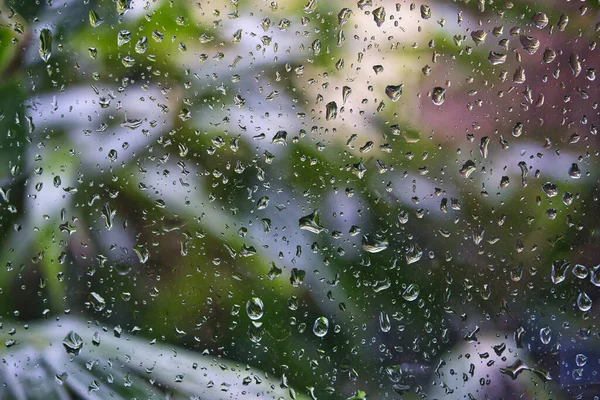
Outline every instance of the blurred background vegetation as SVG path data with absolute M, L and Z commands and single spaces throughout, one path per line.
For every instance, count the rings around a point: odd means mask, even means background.
M 248 398 L 544 398 L 567 399 L 599 393 L 600 338 L 597 324 L 600 278 L 597 68 L 600 2 L 596 1 L 522 0 L 389 1 L 101 0 L 2 0 L 0 11 L 0 293 L 1 333 L 5 343 L 0 366 L 1 398 Z

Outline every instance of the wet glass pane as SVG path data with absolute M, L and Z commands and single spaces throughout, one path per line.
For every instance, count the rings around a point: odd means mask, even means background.
M 0 387 L 2 399 L 480 399 L 597 399 L 600 392 L 600 229 L 598 40 L 600 36 L 600 4 L 595 0 L 430 0 L 423 2 L 367 0 L 0 0 Z

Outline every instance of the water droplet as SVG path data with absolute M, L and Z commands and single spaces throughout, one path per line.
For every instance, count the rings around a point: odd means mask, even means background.
M 487 158 L 489 154 L 489 148 L 490 138 L 487 136 L 481 138 L 479 149 L 480 149 L 480 153 L 483 158 Z
M 571 68 L 572 72 L 575 77 L 579 76 L 582 70 L 581 62 L 578 54 L 573 52 L 570 56 L 569 60 L 569 64 Z
M 323 316 L 321 316 L 315 320 L 313 327 L 313 333 L 318 337 L 324 337 L 328 332 L 329 326 L 329 322 L 327 318 Z
M 566 279 L 566 274 L 570 264 L 567 260 L 557 260 L 553 262 L 552 266 L 551 279 L 554 284 L 559 284 Z
M 592 299 L 584 292 L 580 292 L 580 293 L 577 298 L 577 305 L 580 310 L 584 312 L 585 312 L 589 311 L 592 307 Z
M 572 163 L 570 168 L 569 169 L 569 176 L 574 179 L 580 179 L 581 177 L 581 172 L 577 163 Z
M 550 182 L 546 182 L 542 187 L 543 192 L 549 197 L 554 197 L 558 194 L 558 190 L 556 185 L 554 183 Z
M 548 24 L 549 20 L 546 14 L 542 12 L 536 12 L 532 17 L 532 21 L 535 27 L 541 29 L 545 28 Z
M 420 289 L 418 285 L 414 284 L 410 284 L 404 291 L 402 295 L 403 298 L 408 301 L 413 301 L 417 299 L 419 295 L 420 291 Z
M 552 63 L 556 58 L 556 53 L 553 49 L 549 48 L 546 48 L 543 55 L 543 59 L 544 63 Z
M 317 8 L 318 3 L 317 0 L 309 0 L 305 6 L 304 5 L 303 11 L 308 14 L 310 14 L 314 12 Z
M 249 318 L 254 321 L 261 319 L 264 313 L 264 305 L 261 299 L 257 297 L 254 297 L 247 301 L 246 306 L 246 311 Z
M 391 329 L 391 324 L 390 319 L 388 314 L 383 311 L 381 311 L 379 315 L 379 325 L 382 332 L 389 332 Z
M 541 328 L 539 333 L 540 339 L 543 344 L 549 344 L 552 338 L 552 332 L 550 328 L 548 327 L 545 327 Z
M 576 277 L 580 279 L 584 279 L 587 277 L 589 273 L 587 267 L 581 264 L 575 264 L 572 270 L 572 272 Z
M 343 8 L 338 14 L 338 23 L 341 27 L 342 26 L 347 22 L 348 22 L 351 16 L 352 16 L 352 12 L 351 9 L 347 8 Z
M 106 303 L 103 297 L 99 295 L 99 294 L 95 292 L 91 292 L 89 295 L 88 299 L 90 303 L 95 311 L 102 311 L 106 307 Z
M 258 210 L 262 210 L 267 208 L 270 200 L 269 197 L 265 196 L 264 196 L 260 198 L 257 203 L 257 208 Z
M 338 108 L 336 102 L 332 101 L 326 104 L 326 119 L 327 121 L 334 120 L 337 118 Z
M 522 361 L 522 360 L 518 359 L 511 365 L 505 368 L 501 368 L 500 371 L 501 373 L 509 376 L 513 380 L 517 379 L 520 374 L 524 371 L 527 371 L 531 369 Z
M 144 54 L 146 51 L 148 47 L 148 40 L 146 36 L 143 36 L 136 42 L 135 47 L 135 52 L 139 54 Z
M 386 86 L 385 91 L 386 95 L 394 102 L 397 102 L 400 98 L 402 94 L 403 88 L 403 84 L 398 84 L 400 85 L 390 85 Z
M 410 246 L 406 252 L 406 260 L 408 264 L 412 264 L 417 262 L 422 258 L 423 252 L 419 245 L 415 243 L 410 245 Z
M 93 10 L 90 10 L 89 13 L 89 21 L 91 26 L 93 27 L 97 27 L 101 25 L 104 22 L 102 18 L 100 18 L 98 14 Z
M 583 354 L 577 354 L 575 358 L 576 364 L 579 367 L 583 367 L 586 365 L 588 358 L 588 357 Z
M 131 10 L 131 1 L 133 0 L 116 0 L 116 8 L 119 15 L 124 15 L 130 8 Z
M 131 42 L 131 32 L 128 30 L 120 30 L 117 36 L 117 43 L 118 47 L 120 47 L 127 43 Z
M 592 268 L 591 271 L 590 275 L 591 281 L 592 284 L 597 287 L 600 287 L 600 264 Z
M 569 19 L 568 15 L 562 13 L 557 24 L 559 31 L 564 31 L 569 21 Z
M 445 101 L 446 89 L 445 89 L 441 87 L 435 87 L 432 92 L 431 97 L 434 104 L 438 106 L 442 105 Z
M 467 160 L 463 165 L 459 171 L 460 175 L 464 177 L 465 178 L 469 178 L 470 176 L 476 169 L 475 163 L 471 160 Z
M 540 45 L 540 41 L 536 38 L 530 36 L 522 35 L 521 34 L 520 39 L 521 44 L 526 51 L 528 53 L 531 55 L 535 54 L 539 49 Z
M 73 331 L 70 331 L 63 340 L 63 345 L 68 354 L 76 355 L 80 354 L 84 344 L 83 340 L 79 334 Z
M 432 14 L 430 6 L 426 5 L 421 5 L 420 10 L 421 18 L 424 19 L 430 19 L 432 15 Z
M 503 64 L 505 63 L 507 58 L 506 54 L 499 53 L 497 52 L 491 51 L 489 54 L 488 58 L 489 62 L 493 65 L 498 65 Z
M 473 242 L 477 245 L 479 245 L 482 241 L 485 233 L 485 229 L 484 228 L 480 226 L 475 226 L 477 227 L 473 228 L 472 235 Z
M 517 122 L 514 126 L 512 130 L 512 135 L 515 137 L 519 137 L 522 135 L 523 131 L 523 125 L 521 122 Z
M 362 241 L 362 248 L 366 251 L 370 253 L 377 253 L 387 249 L 389 243 L 387 238 L 383 238 L 378 234 L 373 235 L 364 235 Z
M 373 18 L 379 28 L 380 27 L 381 27 L 385 21 L 386 15 L 386 11 L 384 7 L 379 7 L 372 11 Z
M 315 211 L 308 215 L 304 216 L 299 219 L 299 225 L 300 229 L 309 231 L 313 233 L 318 234 L 325 230 L 325 228 L 319 224 L 319 212 Z
M 473 40 L 477 46 L 485 42 L 485 41 L 487 34 L 484 30 L 476 30 L 478 31 L 473 31 L 471 32 L 471 36 Z
M 39 40 L 39 53 L 44 62 L 48 62 L 51 55 L 52 45 L 52 31 L 48 28 L 44 28 L 40 31 Z

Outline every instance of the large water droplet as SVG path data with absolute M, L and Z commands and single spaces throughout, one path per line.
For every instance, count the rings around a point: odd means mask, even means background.
M 535 27 L 539 28 L 537 29 L 542 29 L 546 27 L 547 26 L 549 21 L 547 16 L 545 13 L 541 12 L 536 12 L 532 17 L 532 21 Z
M 543 192 L 549 197 L 555 197 L 558 193 L 558 189 L 557 187 L 554 183 L 550 182 L 546 182 L 542 187 Z
M 584 292 L 580 292 L 580 293 L 577 298 L 577 305 L 580 310 L 584 312 L 585 312 L 589 311 L 592 307 L 592 299 Z
M 394 102 L 397 102 L 400 98 L 402 94 L 403 88 L 403 84 L 398 84 L 400 85 L 390 85 L 386 86 L 385 91 L 386 95 Z
M 442 105 L 444 103 L 445 99 L 446 89 L 441 87 L 435 87 L 432 91 L 431 97 L 434 104 L 438 106 Z
M 597 287 L 600 287 L 600 264 L 592 268 L 590 273 L 591 283 Z
M 520 39 L 521 44 L 526 51 L 531 55 L 535 54 L 538 50 L 540 46 L 540 41 L 536 38 L 530 36 L 522 35 L 521 34 Z
M 553 262 L 552 266 L 551 279 L 554 284 L 559 284 L 565 280 L 567 271 L 570 264 L 567 260 L 557 260 Z
M 63 340 L 63 345 L 68 353 L 74 355 L 79 355 L 80 354 L 84 344 L 83 340 L 79 334 L 73 331 L 70 331 Z
M 314 212 L 308 215 L 304 216 L 299 219 L 299 225 L 300 229 L 309 231 L 310 232 L 318 234 L 325 230 L 325 228 L 319 224 L 319 215 L 318 211 L 314 211 Z
M 390 319 L 388 314 L 383 311 L 381 311 L 379 315 L 379 322 L 380 328 L 382 332 L 389 332 L 391 329 L 391 324 Z
M 548 327 L 545 327 L 541 328 L 539 333 L 540 339 L 543 344 L 549 344 L 552 338 L 552 332 L 550 328 Z
M 364 235 L 362 241 L 362 248 L 366 251 L 370 253 L 377 253 L 387 249 L 389 243 L 387 238 L 383 238 L 377 234 L 373 235 L 369 234 L 370 235 Z
M 263 317 L 264 311 L 264 305 L 261 299 L 257 297 L 254 297 L 247 301 L 246 306 L 246 310 L 248 317 L 252 320 L 258 320 Z
M 315 320 L 313 327 L 313 333 L 318 337 L 324 337 L 328 332 L 329 326 L 329 322 L 327 318 L 323 316 L 321 316 Z
M 326 104 L 326 119 L 327 121 L 334 120 L 337 118 L 338 108 L 336 102 L 333 101 Z
M 40 31 L 39 40 L 39 53 L 44 62 L 48 62 L 51 55 L 52 45 L 52 31 L 48 28 L 44 28 Z
M 505 63 L 507 58 L 506 54 L 499 53 L 497 52 L 491 51 L 489 54 L 488 58 L 489 62 L 493 65 L 498 65 L 503 64 Z
M 408 301 L 413 301 L 417 299 L 419 295 L 420 291 L 420 289 L 418 285 L 414 284 L 410 284 L 405 290 L 402 295 L 403 298 Z

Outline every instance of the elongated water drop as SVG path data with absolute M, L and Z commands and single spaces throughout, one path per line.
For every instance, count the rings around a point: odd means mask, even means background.
M 97 27 L 101 25 L 104 22 L 102 18 L 100 18 L 98 14 L 93 10 L 90 10 L 89 13 L 89 21 L 91 26 L 93 27 Z
M 597 287 L 600 287 L 600 264 L 593 267 L 591 269 L 590 276 L 591 280 L 590 278 L 592 284 Z
M 570 264 L 567 260 L 557 260 L 553 262 L 552 266 L 551 279 L 554 284 L 559 284 L 566 279 L 566 274 Z
M 336 102 L 333 101 L 326 104 L 326 119 L 327 121 L 334 120 L 337 118 L 338 107 L 337 106 Z
M 379 315 L 379 320 L 380 330 L 385 333 L 385 332 L 389 332 L 391 329 L 391 324 L 389 315 L 383 311 L 381 311 Z
M 51 55 L 52 45 L 52 31 L 48 28 L 44 28 L 40 31 L 39 40 L 39 53 L 42 59 L 47 63 Z

